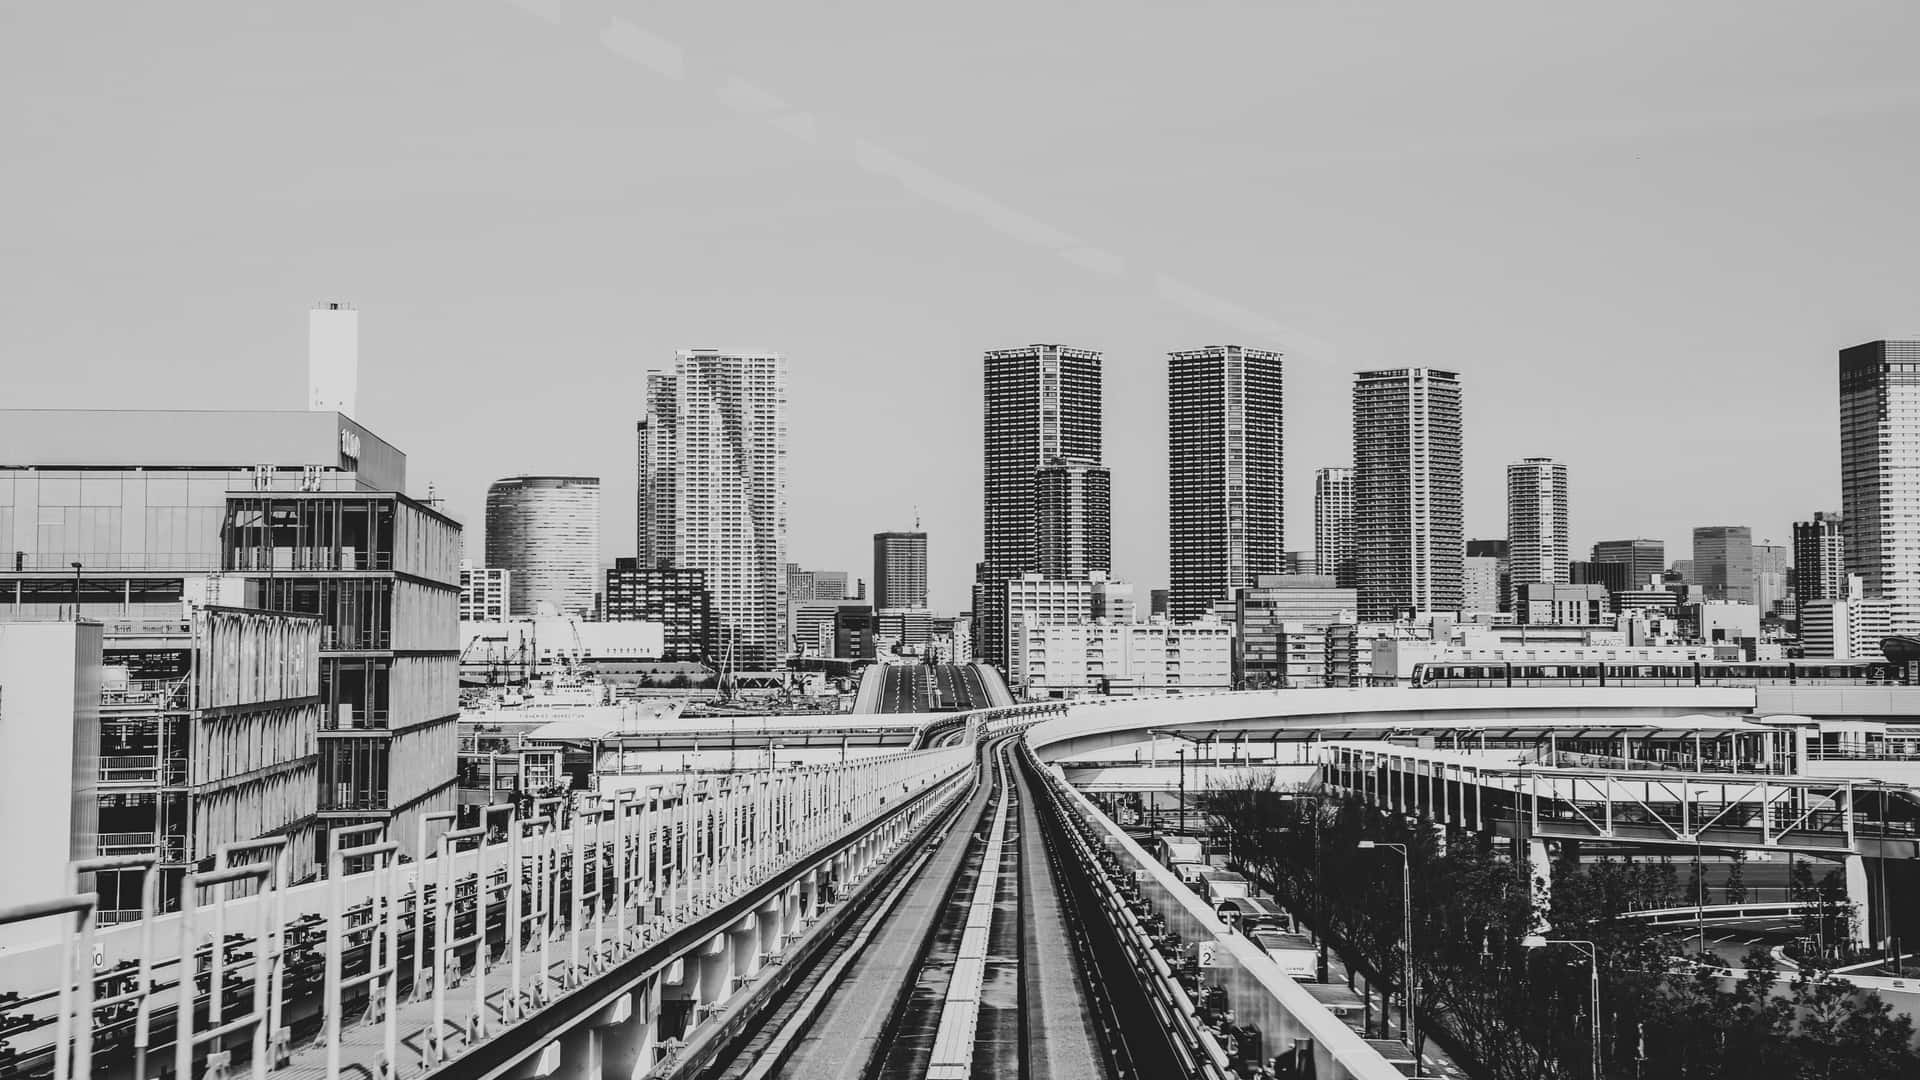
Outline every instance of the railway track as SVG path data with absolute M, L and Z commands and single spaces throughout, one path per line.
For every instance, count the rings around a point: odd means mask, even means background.
M 1089 1080 L 1138 1076 L 1100 1008 L 1104 999 L 1085 967 L 1092 953 L 1058 873 L 1052 830 L 1058 828 L 1044 786 L 1034 782 L 1016 737 L 1003 737 L 983 745 L 977 784 L 945 832 L 894 880 L 881 886 L 857 926 L 825 952 L 736 1056 L 705 1074 L 713 1080 L 951 1080 L 987 1076 L 1002 1080 Z

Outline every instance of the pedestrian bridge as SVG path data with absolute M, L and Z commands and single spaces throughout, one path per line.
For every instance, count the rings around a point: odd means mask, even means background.
M 1385 741 L 1465 730 L 1637 730 L 1681 720 L 1752 723 L 1753 691 L 1693 688 L 1446 690 L 1271 691 L 1014 707 L 940 716 L 916 749 L 839 764 L 651 777 L 616 800 L 542 804 L 524 818 L 491 806 L 481 829 L 456 830 L 431 820 L 416 842 L 435 857 L 402 864 L 395 839 L 367 826 L 336 830 L 328 879 L 294 885 L 277 841 L 237 846 L 187 883 L 199 906 L 105 929 L 95 924 L 89 872 L 144 864 L 140 856 L 78 864 L 73 894 L 0 913 L 0 932 L 38 928 L 43 944 L 0 953 L 0 988 L 20 995 L 0 1008 L 12 1061 L 66 1080 L 98 1071 L 117 1076 L 387 1078 L 682 1075 L 689 1057 L 767 996 L 785 959 L 835 928 L 841 899 L 897 853 L 920 847 L 975 776 L 978 743 L 995 732 L 1017 731 L 1039 761 L 1099 760 L 1158 732 L 1225 740 L 1317 742 L 1334 781 L 1405 813 L 1466 806 L 1464 791 L 1476 791 L 1476 821 L 1489 821 L 1487 793 L 1502 790 L 1542 829 L 1569 828 L 1554 799 L 1594 820 L 1575 790 L 1531 791 L 1488 774 L 1446 773 Z M 1329 1026 L 1311 996 L 1253 971 L 1252 957 L 1238 957 L 1248 1001 L 1267 1000 L 1268 1031 L 1311 1042 L 1320 1077 L 1399 1075 L 1375 1050 Z M 1139 859 L 1121 833 L 1067 787 L 1064 804 L 1080 818 L 1086 860 Z M 1164 899 L 1189 937 L 1229 933 L 1171 890 Z M 1201 1036 L 1189 1075 L 1222 1078 L 1226 1059 Z M 1734 825 L 1701 813 L 1682 822 L 1697 835 Z M 1777 831 L 1784 843 L 1818 830 L 1801 820 Z

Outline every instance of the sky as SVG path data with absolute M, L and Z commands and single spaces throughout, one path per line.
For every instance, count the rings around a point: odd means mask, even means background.
M 1165 353 L 1227 342 L 1286 352 L 1286 547 L 1311 547 L 1313 470 L 1350 460 L 1350 388 L 1355 370 L 1427 364 L 1463 374 L 1468 536 L 1504 535 L 1506 463 L 1546 455 L 1569 465 L 1575 557 L 1597 538 L 1659 536 L 1683 559 L 1693 525 L 1740 524 L 1787 543 L 1790 522 L 1839 506 L 1835 351 L 1863 340 L 1920 335 L 1920 70 L 1911 57 L 1920 11 L 1912 2 L 1303 3 L 986 1 L 941 7 L 860 0 L 738 5 L 522 0 L 150 5 L 0 6 L 0 405 L 11 407 L 301 408 L 308 307 L 341 299 L 361 309 L 360 420 L 408 453 L 411 494 L 435 485 L 479 558 L 486 484 L 518 472 L 601 475 L 604 558 L 633 553 L 634 437 L 646 373 L 691 345 L 780 350 L 790 359 L 790 559 L 869 576 L 872 532 L 923 523 L 935 608 L 962 609 L 981 544 L 981 352 L 1045 341 L 1103 350 L 1117 573 L 1150 588 L 1166 582 Z

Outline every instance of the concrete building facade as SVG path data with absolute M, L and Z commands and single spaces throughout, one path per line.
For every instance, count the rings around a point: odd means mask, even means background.
M 0 622 L 0 819 L 8 822 L 8 872 L 0 875 L 0 908 L 68 894 L 67 862 L 99 853 L 102 626 L 93 621 Z M 0 945 L 51 938 L 51 920 L 0 929 Z
M 511 614 L 510 571 L 504 568 L 475 566 L 469 561 L 463 561 L 460 570 L 459 618 L 461 622 L 504 622 Z
M 705 663 L 713 661 L 714 617 L 706 570 L 674 566 L 669 562 L 651 567 L 634 558 L 616 558 L 614 567 L 607 570 L 605 619 L 612 622 L 642 621 L 660 624 L 663 634 L 660 658 L 668 661 Z
M 1014 640 L 1018 643 L 1014 680 L 1027 698 L 1039 700 L 1077 697 L 1090 694 L 1113 696 L 1155 696 L 1225 690 L 1231 687 L 1233 632 L 1231 626 L 1207 619 L 1183 624 L 1156 622 L 1127 624 L 1091 622 L 1060 624 L 1023 623 Z
M 1238 591 L 1234 623 L 1238 658 L 1238 683 L 1245 688 L 1325 685 L 1325 654 L 1324 627 L 1356 620 L 1357 590 L 1337 586 L 1333 575 L 1263 575 L 1250 587 Z

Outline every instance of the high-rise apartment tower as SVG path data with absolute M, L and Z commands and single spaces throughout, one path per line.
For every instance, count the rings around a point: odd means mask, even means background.
M 1262 575 L 1279 573 L 1284 568 L 1282 356 L 1276 352 L 1231 345 L 1170 353 L 1168 366 L 1170 606 L 1173 619 L 1181 623 L 1202 617 Z
M 1457 373 L 1428 367 L 1358 372 L 1354 389 L 1353 412 L 1356 580 L 1362 621 L 1390 621 L 1406 611 L 1458 611 L 1463 600 L 1462 453 L 1461 387 Z
M 638 428 L 639 470 L 639 557 L 642 565 L 703 569 L 714 611 L 714 650 L 740 667 L 766 667 L 777 663 L 786 651 L 786 529 L 787 366 L 780 354 L 697 348 L 678 352 L 672 370 L 647 373 L 648 409 Z
M 928 605 L 927 566 L 927 534 L 919 531 L 878 532 L 873 538 L 874 606 L 878 609 L 925 609 Z
M 1881 340 L 1843 349 L 1839 355 L 1839 375 L 1842 501 L 1847 572 L 1860 576 L 1865 597 L 1889 601 L 1893 634 L 1920 634 L 1920 514 L 1915 508 L 1920 506 L 1920 340 Z
M 1547 458 L 1528 458 L 1507 467 L 1509 570 L 1513 587 L 1533 583 L 1561 584 L 1569 582 L 1568 482 L 1565 466 Z
M 1102 460 L 1102 354 L 1058 345 L 1035 345 L 1024 348 L 990 351 L 984 357 L 983 470 L 984 495 L 983 561 L 978 565 L 973 601 L 976 622 L 976 655 L 1004 668 L 1007 662 L 1007 582 L 1040 567 L 1036 492 L 1040 469 L 1056 461 L 1095 465 Z
M 1793 527 L 1793 572 L 1795 596 L 1801 607 L 1814 600 L 1844 599 L 1846 594 L 1845 545 L 1844 521 L 1840 515 L 1817 511 L 1811 521 L 1796 522 Z
M 1317 571 L 1335 578 L 1339 587 L 1354 588 L 1354 519 L 1353 470 L 1349 467 L 1323 467 L 1316 471 L 1314 501 L 1315 518 L 1314 549 Z

